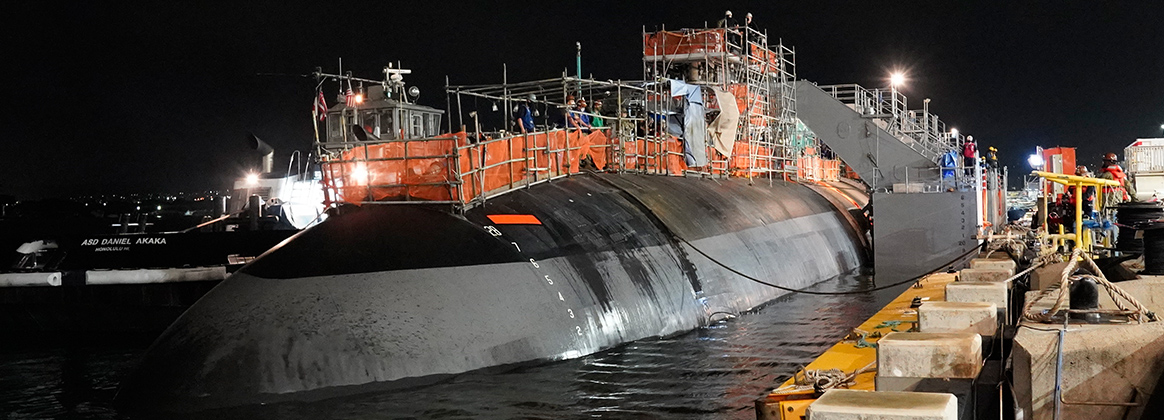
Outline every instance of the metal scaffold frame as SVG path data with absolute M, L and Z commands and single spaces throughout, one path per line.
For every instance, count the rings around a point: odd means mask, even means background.
M 781 42 L 770 45 L 766 34 L 747 27 L 668 30 L 664 28 L 655 32 L 643 31 L 643 76 L 645 80 L 664 81 L 668 79 L 682 79 L 688 83 L 724 90 L 735 94 L 741 110 L 733 156 L 726 156 L 708 146 L 709 166 L 695 171 L 705 173 L 723 173 L 751 178 L 758 177 L 812 178 L 821 172 L 800 168 L 805 156 L 816 157 L 820 147 L 814 136 L 797 143 L 797 126 L 795 88 L 796 70 L 795 51 Z M 653 109 L 665 109 L 670 99 L 667 84 L 657 83 L 649 86 Z M 724 106 L 706 99 L 714 95 L 704 95 L 710 110 Z
M 559 78 L 510 83 L 507 68 L 503 68 L 501 84 L 445 85 L 448 108 L 447 134 L 436 135 L 425 118 L 422 132 L 402 131 L 380 132 L 383 120 L 397 122 L 404 117 L 377 118 L 371 128 L 360 129 L 353 123 L 367 112 L 364 105 L 339 105 L 327 115 L 336 117 L 342 133 L 328 131 L 328 140 L 318 141 L 329 204 L 447 204 L 464 210 L 500 194 L 589 170 L 671 176 L 736 177 L 820 181 L 840 178 L 839 161 L 821 158 L 818 140 L 802 127 L 796 116 L 795 51 L 781 43 L 769 44 L 766 34 L 744 27 L 643 33 L 643 81 L 597 80 L 563 72 Z M 682 137 L 667 128 L 668 122 L 691 106 L 672 97 L 669 80 L 681 80 L 697 88 L 707 103 L 705 118 L 732 107 L 740 111 L 733 146 L 720 146 L 731 153 L 723 154 L 708 141 L 706 166 L 688 167 Z M 610 106 L 586 111 L 573 107 L 573 99 L 603 100 Z M 392 107 L 439 117 L 441 111 L 405 102 Z M 518 116 L 537 115 L 533 131 L 516 126 Z M 401 97 L 405 91 L 398 77 L 383 83 Z M 718 105 L 715 92 L 723 93 L 735 103 Z M 580 124 L 581 118 L 604 119 L 604 124 Z M 325 75 L 333 79 L 375 82 L 337 75 Z M 663 36 L 662 43 L 648 46 L 649 38 Z M 679 40 L 668 45 L 667 37 Z M 502 129 L 482 129 L 483 125 Z

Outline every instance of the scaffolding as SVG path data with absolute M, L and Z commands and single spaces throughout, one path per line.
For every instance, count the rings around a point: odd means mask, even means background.
M 404 70 L 386 68 L 384 82 L 318 73 L 321 78 L 372 84 L 368 97 L 377 99 L 363 104 L 338 103 L 328 112 L 324 138 L 317 141 L 328 204 L 446 204 L 462 211 L 503 194 L 588 170 L 668 176 L 740 177 L 812 181 L 836 180 L 841 174 L 841 163 L 822 153 L 817 140 L 795 117 L 795 51 L 778 42 L 771 46 L 766 35 L 747 27 L 643 33 L 643 80 L 597 80 L 563 72 L 560 77 L 511 83 L 504 67 L 501 84 L 445 85 L 448 117 L 443 119 L 445 134 L 437 134 L 444 112 L 409 102 L 400 75 Z M 687 165 L 682 135 L 667 127 L 674 117 L 716 119 L 726 111 L 729 116 L 738 111 L 738 120 L 726 118 L 723 127 L 733 127 L 736 134 L 719 136 L 732 139 L 731 148 L 709 141 L 706 147 L 707 165 Z M 672 81 L 682 81 L 698 90 L 706 104 L 704 115 L 671 94 Z M 581 109 L 581 100 L 606 103 L 600 109 Z
M 794 141 L 797 127 L 795 89 L 796 67 L 794 50 L 779 41 L 770 45 L 768 35 L 747 27 L 643 31 L 643 80 L 661 81 L 677 79 L 706 89 L 704 97 L 714 99 L 719 95 L 710 94 L 716 90 L 730 93 L 736 100 L 736 104 L 726 104 L 713 100 L 706 100 L 710 113 L 721 112 L 727 106 L 737 106 L 740 116 L 730 157 L 713 147 L 708 147 L 709 165 L 703 168 L 691 168 L 694 172 L 748 177 L 793 178 L 803 172 L 798 166 L 806 155 L 817 156 L 819 148 L 814 137 L 804 141 Z M 665 109 L 671 95 L 665 82 L 651 85 L 648 97 L 653 103 L 652 109 Z

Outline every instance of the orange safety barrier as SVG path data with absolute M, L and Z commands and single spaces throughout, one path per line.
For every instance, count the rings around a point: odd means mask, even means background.
M 335 157 L 325 158 L 322 167 L 328 202 L 404 201 L 408 200 L 468 203 L 483 196 L 490 196 L 532 183 L 581 171 L 583 163 L 588 160 L 599 170 L 625 169 L 660 175 L 681 175 L 689 168 L 705 172 L 743 176 L 775 170 L 771 147 L 755 145 L 745 141 L 737 141 L 729 158 L 708 147 L 709 160 L 723 162 L 700 168 L 690 168 L 685 164 L 682 142 L 669 134 L 663 141 L 650 141 L 640 138 L 624 141 L 609 138 L 605 132 L 597 130 L 587 133 L 576 129 L 527 134 L 470 142 L 465 133 L 446 134 L 436 138 L 359 145 Z M 840 171 L 839 162 L 822 160 L 817 157 L 806 157 L 799 160 L 799 177 L 820 180 L 836 180 Z M 621 163 L 613 159 L 620 150 L 626 158 Z
M 803 156 L 797 159 L 797 174 L 798 178 L 818 181 L 836 181 L 840 178 L 841 170 L 840 161 L 820 158 L 819 156 Z
M 770 157 L 774 153 L 770 147 L 757 145 L 755 146 L 746 141 L 737 141 L 733 148 L 733 156 L 730 162 L 731 174 L 738 176 L 749 176 L 749 172 L 762 172 L 774 169 Z M 755 156 L 753 161 L 753 151 Z
M 631 141 L 621 142 L 625 156 L 624 169 L 656 174 L 682 175 L 689 168 L 685 162 L 682 142 L 678 138 L 671 135 L 666 135 L 664 141 L 654 140 L 650 141 L 640 138 Z M 709 156 L 714 149 L 709 147 Z
M 707 30 L 676 32 L 663 31 L 644 34 L 644 56 L 650 56 L 684 54 L 723 53 L 725 48 L 724 38 L 725 34 L 725 29 L 707 29 Z
M 508 190 L 527 183 L 580 171 L 582 159 L 590 158 L 596 168 L 604 169 L 610 160 L 611 143 L 605 134 L 597 130 L 587 133 L 577 130 L 556 130 L 550 132 L 491 139 L 470 143 L 465 133 L 447 134 L 434 139 L 402 141 L 358 146 L 322 163 L 328 202 L 398 201 L 409 200 L 469 202 L 478 197 Z
M 446 135 L 435 139 L 365 145 L 345 151 L 337 159 L 323 161 L 324 184 L 334 197 L 327 197 L 331 201 L 359 202 L 373 200 L 404 199 L 408 197 L 426 200 L 449 200 L 453 197 L 447 185 L 454 179 L 449 176 L 450 160 L 453 156 L 457 141 L 464 138 L 463 132 L 455 135 Z

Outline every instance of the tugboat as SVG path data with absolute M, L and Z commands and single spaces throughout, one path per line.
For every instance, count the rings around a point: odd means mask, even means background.
M 215 197 L 213 214 L 195 226 L 173 231 L 154 231 L 150 228 L 160 215 L 139 211 L 135 215 L 121 214 L 107 233 L 52 236 L 27 242 L 16 248 L 13 260 L 0 270 L 0 331 L 8 333 L 95 333 L 124 332 L 158 334 L 192 304 L 231 273 L 304 228 L 325 218 L 320 181 L 294 152 L 286 174 L 277 173 L 273 167 L 274 150 L 252 134 L 248 139 L 251 148 L 263 156 L 261 168 L 237 180 L 230 195 Z
M 162 334 L 118 393 L 119 405 L 146 410 L 183 410 L 324 397 L 363 390 L 413 386 L 471 370 L 522 363 L 577 358 L 635 340 L 681 333 L 758 307 L 782 295 L 862 268 L 868 261 L 870 190 L 897 182 L 892 170 L 876 179 L 856 180 L 841 176 L 848 169 L 833 156 L 822 156 L 819 142 L 797 119 L 794 51 L 747 27 L 643 33 L 645 81 L 602 81 L 573 76 L 495 85 L 445 86 L 455 124 L 443 111 L 411 103 L 418 92 L 404 85 L 405 69 L 386 67 L 380 80 L 316 71 L 320 87 L 333 80 L 346 100 L 326 110 L 326 126 L 316 143 L 329 218 L 272 249 L 238 271 L 204 297 Z M 939 185 L 943 179 L 908 173 L 909 189 Z M 484 131 L 482 121 L 501 115 L 505 130 Z M 497 115 L 463 107 L 481 98 Z M 915 241 L 944 255 L 946 242 Z M 966 195 L 930 194 L 955 205 Z M 586 109 L 583 101 L 607 103 L 600 109 Z M 932 139 L 939 124 L 918 133 Z M 889 139 L 909 151 L 900 136 Z M 887 144 L 884 158 L 897 152 Z

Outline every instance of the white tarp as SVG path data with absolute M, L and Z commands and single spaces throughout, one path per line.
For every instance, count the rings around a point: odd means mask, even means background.
M 713 87 L 716 100 L 720 108 L 720 114 L 712 122 L 708 127 L 709 133 L 713 140 L 713 145 L 717 151 L 726 157 L 731 158 L 735 140 L 736 139 L 739 119 L 739 112 L 736 99 L 732 93 Z
M 671 97 L 685 97 L 685 103 L 683 117 L 683 131 L 682 138 L 684 145 L 685 164 L 690 167 L 702 167 L 708 164 L 706 149 L 707 139 L 707 127 L 704 117 L 704 108 L 702 91 L 698 86 L 689 84 L 676 80 L 671 80 Z

